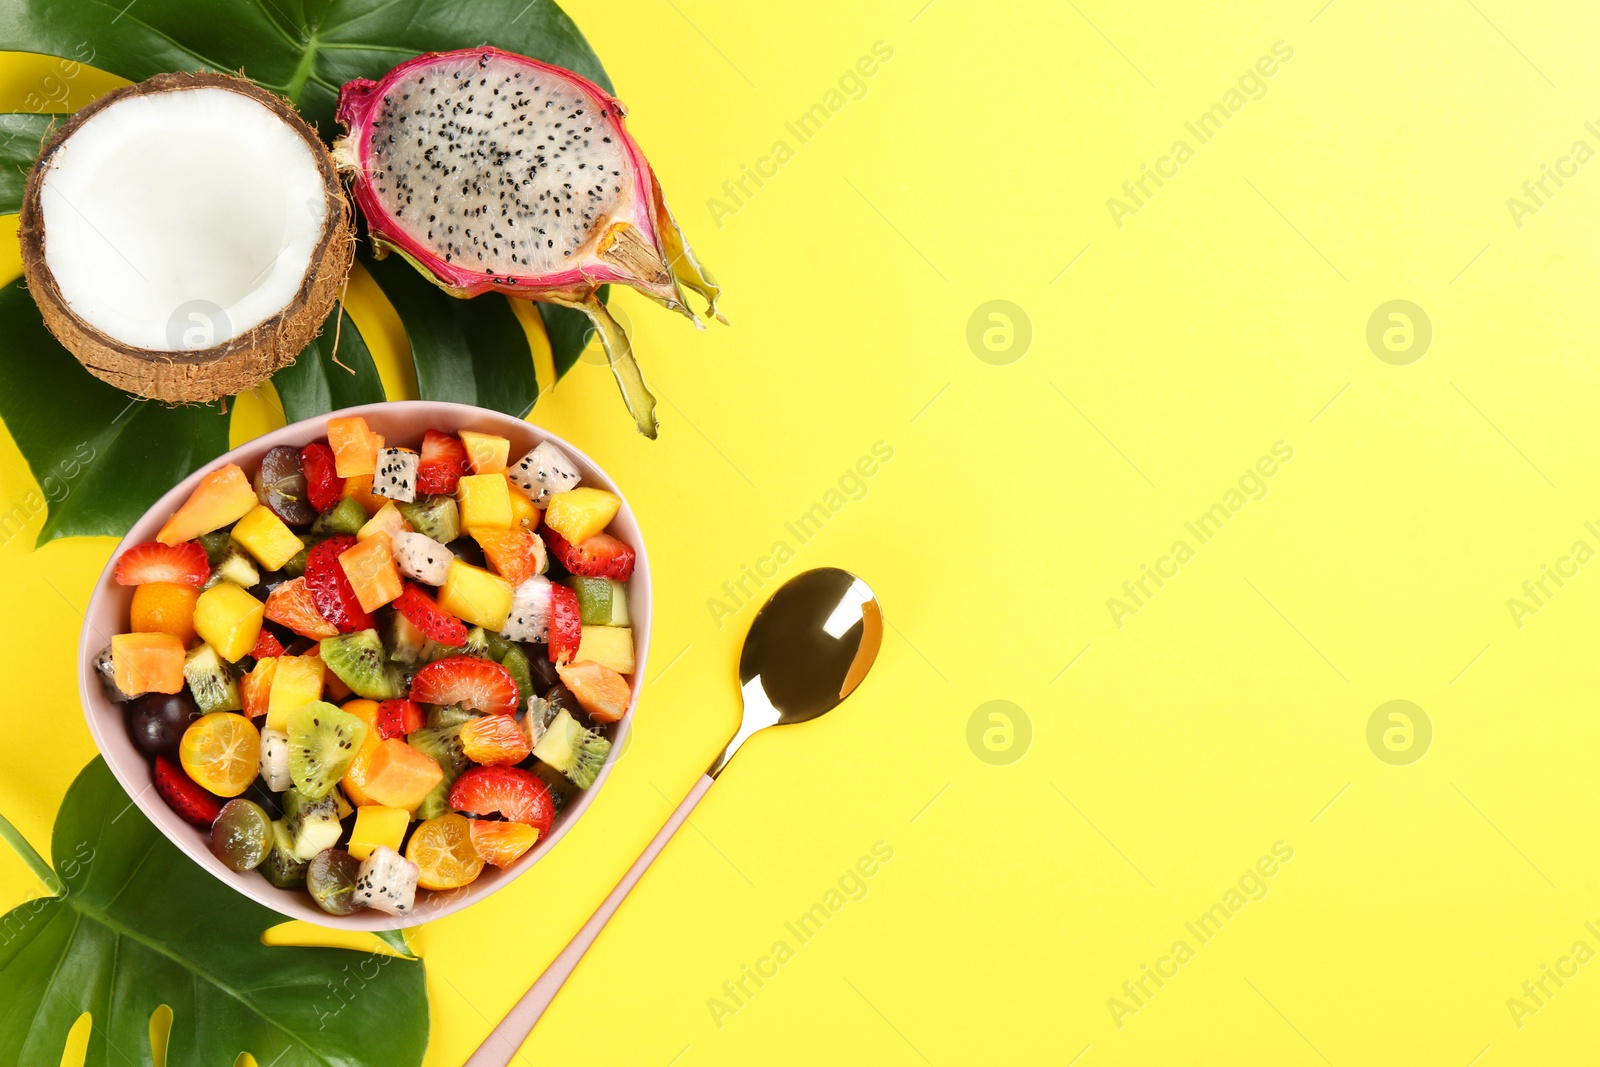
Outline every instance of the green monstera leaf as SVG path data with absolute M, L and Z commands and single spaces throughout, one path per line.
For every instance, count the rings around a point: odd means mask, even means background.
M 54 871 L 0 818 L 0 835 L 17 847 L 52 893 L 29 901 L 0 919 L 0 1064 L 58 1064 L 70 1029 L 85 1011 L 92 1017 L 85 1067 L 102 1067 L 153 1062 L 150 1019 L 163 1004 L 172 1011 L 166 1062 L 169 1067 L 212 1067 L 233 1063 L 242 1051 L 273 1067 L 403 1067 L 421 1063 L 428 1039 L 428 1008 L 422 963 L 387 955 L 328 948 L 270 947 L 261 944 L 262 932 L 282 922 L 281 916 L 248 900 L 193 864 L 134 807 L 99 757 L 79 773 L 57 816 L 52 839 Z
M 376 78 L 416 54 L 493 44 L 577 71 L 610 90 L 611 83 L 595 54 L 566 14 L 551 0 L 221 0 L 139 0 L 137 5 L 51 0 L 12 0 L 0 6 L 0 49 L 63 56 L 132 80 L 181 69 L 238 72 L 287 97 L 329 142 L 340 132 L 333 114 L 340 85 L 353 78 Z M 79 534 L 122 534 L 166 488 L 226 447 L 227 419 L 216 407 L 168 409 L 132 398 L 93 379 L 50 337 L 21 289 L 7 289 L 0 301 L 0 410 L 44 492 L 40 505 L 51 510 L 38 541 Z M 440 299 L 437 290 L 413 300 L 392 299 L 397 288 L 409 288 L 363 247 L 362 262 L 382 277 L 410 340 L 422 398 L 466 400 L 523 417 L 539 396 L 530 349 L 504 298 Z M 385 399 L 360 333 L 346 315 L 338 331 L 338 367 L 328 327 L 294 365 L 273 377 L 288 419 L 306 418 L 340 406 Z M 23 180 L 55 115 L 0 115 L 0 214 L 19 210 Z M 573 367 L 590 336 L 588 317 L 572 309 L 540 305 L 558 375 Z M 96 457 L 93 466 L 70 463 L 80 442 Z M 0 515 L 0 528 L 32 518 L 31 502 L 22 514 Z

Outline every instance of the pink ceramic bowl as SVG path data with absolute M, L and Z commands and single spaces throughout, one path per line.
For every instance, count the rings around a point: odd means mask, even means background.
M 570 443 L 526 422 L 489 410 L 446 402 L 400 401 L 355 407 L 293 424 L 258 438 L 210 462 L 166 493 L 132 528 L 113 553 L 91 596 L 80 646 L 80 694 L 91 734 L 114 775 L 146 816 L 198 865 L 251 899 L 286 916 L 330 927 L 375 931 L 409 926 L 446 916 L 489 896 L 527 871 L 557 844 L 598 795 L 626 738 L 647 665 L 651 618 L 651 579 L 647 552 L 637 521 L 624 493 L 604 471 Z M 489 431 L 509 438 L 513 460 L 545 439 L 554 442 L 578 464 L 585 484 L 606 488 L 624 499 L 613 526 L 620 537 L 635 548 L 638 561 L 629 588 L 637 662 L 629 711 L 614 728 L 612 756 L 591 787 L 577 792 L 548 835 L 509 869 L 486 866 L 480 878 L 461 890 L 434 892 L 419 890 L 414 911 L 399 918 L 366 908 L 343 918 L 324 913 L 304 890 L 278 889 L 256 872 L 237 873 L 225 867 L 209 850 L 209 835 L 180 819 L 153 789 L 151 765 L 133 744 L 125 728 L 121 706 L 107 699 L 92 662 L 114 634 L 127 631 L 132 589 L 114 583 L 115 560 L 130 546 L 153 540 L 161 525 L 187 498 L 203 474 L 233 462 L 252 475 L 265 451 L 277 445 L 303 446 L 325 436 L 327 419 L 343 415 L 359 415 L 391 442 L 417 447 L 426 429 Z

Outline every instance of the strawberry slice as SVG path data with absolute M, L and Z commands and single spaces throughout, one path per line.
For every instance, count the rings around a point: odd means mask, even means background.
M 170 807 L 186 821 L 203 829 L 209 829 L 220 813 L 223 803 L 218 797 L 200 787 L 177 765 L 161 756 L 156 756 L 154 771 L 154 784 L 158 792 Z
M 468 633 L 462 621 L 439 607 L 435 600 L 414 583 L 406 581 L 401 595 L 394 601 L 393 606 L 428 637 L 445 647 L 460 647 L 466 645 Z
M 489 713 L 510 715 L 515 713 L 519 702 L 519 692 L 515 680 L 505 668 L 492 661 L 468 655 L 458 655 L 439 660 L 424 667 L 414 678 L 409 695 L 413 701 L 441 706 L 458 705 Z
M 379 702 L 376 718 L 376 728 L 383 739 L 398 737 L 403 739 L 406 735 L 423 728 L 425 721 L 423 711 L 415 702 L 408 699 L 392 699 Z
M 461 475 L 471 472 L 470 461 L 464 445 L 459 438 L 430 428 L 425 433 L 421 446 L 417 478 L 417 492 L 425 494 L 454 494 Z
M 197 589 L 204 585 L 210 574 L 210 566 L 204 548 L 196 541 L 187 541 L 171 546 L 156 542 L 141 543 L 126 550 L 118 560 L 115 571 L 115 581 L 121 585 L 142 585 L 160 582 L 180 584 Z
M 566 585 L 553 583 L 550 587 L 551 601 L 551 612 L 547 650 L 550 660 L 555 663 L 566 663 L 576 655 L 581 639 L 582 620 L 576 592 Z
M 264 606 L 264 617 L 289 629 L 300 636 L 316 639 L 335 636 L 340 631 L 325 619 L 317 609 L 313 596 L 303 577 L 279 584 L 269 595 Z
M 456 810 L 477 815 L 499 814 L 507 820 L 534 826 L 542 835 L 548 832 L 554 818 L 554 808 L 549 789 L 541 779 L 532 773 L 515 767 L 477 766 L 468 770 L 457 779 L 450 790 L 449 805 Z
M 340 554 L 357 544 L 357 538 L 347 535 L 336 535 L 314 546 L 308 551 L 304 579 L 306 587 L 310 589 L 317 612 L 342 634 L 373 628 L 375 624 L 370 614 L 363 609 L 338 559 Z
M 324 442 L 318 441 L 305 447 L 300 455 L 301 469 L 306 481 L 308 497 L 312 505 L 321 513 L 337 505 L 343 496 L 344 479 L 337 476 L 334 455 L 331 448 Z
M 284 655 L 285 651 L 284 647 L 271 631 L 263 627 L 254 646 L 249 655 L 258 660 L 269 657 L 276 657 Z
M 551 554 L 571 573 L 579 576 L 614 579 L 625 582 L 631 577 L 635 562 L 635 551 L 624 542 L 606 533 L 596 534 L 575 545 L 569 542 L 553 529 L 546 527 L 541 533 Z

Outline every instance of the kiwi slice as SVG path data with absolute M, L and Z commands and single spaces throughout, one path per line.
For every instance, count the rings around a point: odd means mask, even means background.
M 304 800 L 316 801 L 328 798 L 332 808 L 334 826 L 338 826 L 337 804 L 330 795 L 351 764 L 368 731 L 367 724 L 355 716 L 324 702 L 315 701 L 290 712 L 287 723 L 290 774 L 294 785 L 294 793 Z
M 291 856 L 304 864 L 317 856 L 320 852 L 337 844 L 342 831 L 334 798 L 330 795 L 317 799 L 308 798 L 296 789 L 292 789 L 284 794 L 285 816 L 283 822 L 289 841 Z
M 359 697 L 376 700 L 394 699 L 401 695 L 396 674 L 389 661 L 375 629 L 368 629 L 323 639 L 320 644 L 320 657 L 331 671 Z
M 565 582 L 576 592 L 582 624 L 594 625 L 628 626 L 632 623 L 628 608 L 626 585 L 613 579 L 577 576 L 572 576 Z
M 458 728 L 475 719 L 481 717 L 484 713 L 458 705 L 429 706 L 425 714 L 425 723 L 427 727 L 440 729 L 453 727 Z
M 183 669 L 184 677 L 197 705 L 203 713 L 240 710 L 242 706 L 239 689 L 233 674 L 210 645 L 202 643 L 187 654 Z
M 451 726 L 429 727 L 412 732 L 407 738 L 407 743 L 420 752 L 434 759 L 444 772 L 444 778 L 428 795 L 416 810 L 416 817 L 421 820 L 439 817 L 452 811 L 447 798 L 456 778 L 470 765 L 459 739 L 461 724 Z
M 482 658 L 487 658 L 498 662 L 505 653 L 514 647 L 513 643 L 499 633 L 486 630 L 481 626 L 475 626 L 469 631 L 465 649 L 465 653 Z
M 208 561 L 213 567 L 220 563 L 231 543 L 231 527 L 200 534 L 197 539 L 208 557 Z
M 281 888 L 293 888 L 304 884 L 308 865 L 295 857 L 292 837 L 289 831 L 287 818 L 272 822 L 272 847 L 265 861 L 258 869 L 271 884 Z
M 533 749 L 533 756 L 560 771 L 578 787 L 587 788 L 593 784 L 611 749 L 610 741 L 596 732 L 585 728 L 564 707 L 556 715 L 544 735 Z
M 299 552 L 283 565 L 282 570 L 290 579 L 304 576 L 309 548 L 313 543 L 313 538 L 307 534 L 296 534 L 303 546 Z
M 535 761 L 532 772 L 545 783 L 550 793 L 553 808 L 556 815 L 560 815 L 571 799 L 580 790 L 567 777 L 548 764 Z
M 223 581 L 228 581 L 247 589 L 255 587 L 260 581 L 260 573 L 254 561 L 238 546 L 230 543 L 219 560 L 213 566 L 212 572 L 204 587 L 208 589 Z
M 347 496 L 342 498 L 334 507 L 323 513 L 313 522 L 311 529 L 313 534 L 338 534 L 355 535 L 367 521 L 368 517 L 364 508 L 354 497 Z
M 441 544 L 447 544 L 461 536 L 459 512 L 455 499 L 450 496 L 435 495 L 423 497 L 413 502 L 398 504 L 399 510 L 416 531 L 424 534 Z
M 423 631 L 398 611 L 392 611 L 386 623 L 384 644 L 388 651 L 389 658 L 395 662 L 414 665 L 428 640 Z
M 343 849 L 329 848 L 319 853 L 310 863 L 306 873 L 306 887 L 317 904 L 327 913 L 338 916 L 351 914 L 363 905 L 355 899 L 354 890 L 361 864 Z
M 516 644 L 511 644 L 499 661 L 500 665 L 511 675 L 517 686 L 519 693 L 519 703 L 524 706 L 533 693 L 533 684 L 528 656 Z

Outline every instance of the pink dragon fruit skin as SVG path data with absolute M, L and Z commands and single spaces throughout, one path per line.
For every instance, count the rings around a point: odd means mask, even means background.
M 628 338 L 595 295 L 602 284 L 626 284 L 701 324 L 684 299 L 685 286 L 707 299 L 707 313 L 725 322 L 715 308 L 720 291 L 694 257 L 666 206 L 658 181 L 638 145 L 625 129 L 623 106 L 598 85 L 569 71 L 492 47 L 422 55 L 397 66 L 380 80 L 356 79 L 342 87 L 336 116 L 349 130 L 333 147 L 378 252 L 397 251 L 452 295 L 470 298 L 490 291 L 582 309 L 595 324 L 641 432 L 655 437 L 654 403 L 634 363 Z

